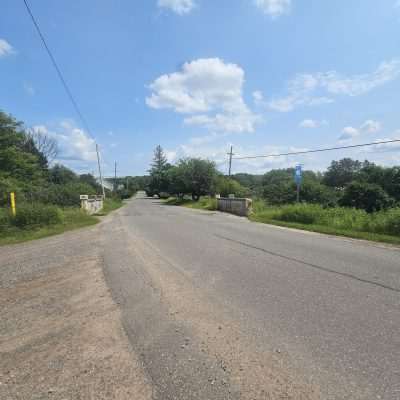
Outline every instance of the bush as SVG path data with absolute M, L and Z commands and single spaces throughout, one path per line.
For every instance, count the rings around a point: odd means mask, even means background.
M 319 222 L 325 210 L 319 205 L 314 205 L 298 204 L 296 205 L 289 205 L 281 207 L 279 212 L 278 219 L 283 221 L 300 223 L 305 224 L 314 224 Z
M 384 211 L 373 214 L 371 220 L 368 225 L 368 230 L 378 233 L 393 235 L 400 235 L 400 208 L 395 208 Z
M 18 206 L 16 216 L 10 218 L 10 222 L 14 225 L 20 228 L 30 227 L 35 226 L 41 226 L 58 224 L 63 222 L 63 213 L 58 207 L 49 205 L 38 204 L 32 205 L 25 204 Z
M 95 194 L 95 189 L 91 186 L 86 183 L 78 182 L 71 182 L 64 185 L 57 184 L 49 186 L 47 190 L 43 191 L 42 200 L 44 202 L 64 207 L 75 206 L 79 207 L 80 203 L 80 195 L 83 194 L 90 195 Z
M 219 176 L 217 180 L 216 187 L 215 191 L 223 197 L 228 197 L 229 194 L 233 194 L 237 197 L 245 197 L 250 195 L 250 192 L 248 188 L 244 187 L 237 181 L 223 176 Z
M 346 207 L 354 207 L 359 209 L 363 209 L 370 213 L 388 208 L 394 204 L 394 200 L 388 196 L 388 195 L 379 185 L 362 182 L 353 182 L 347 186 L 342 197 L 339 202 L 340 205 Z

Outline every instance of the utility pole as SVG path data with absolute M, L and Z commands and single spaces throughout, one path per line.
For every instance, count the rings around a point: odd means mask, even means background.
M 231 152 L 227 153 L 229 156 L 229 170 L 228 175 L 230 178 L 231 174 L 232 160 L 232 158 L 233 154 L 234 156 L 233 150 L 233 146 L 231 146 L 230 151 Z
M 115 160 L 114 173 L 114 192 L 118 191 L 117 190 L 117 163 Z
M 105 190 L 104 188 L 102 175 L 100 161 L 98 145 L 96 142 L 96 149 L 98 165 L 99 174 L 100 182 L 102 189 L 103 198 L 105 199 Z

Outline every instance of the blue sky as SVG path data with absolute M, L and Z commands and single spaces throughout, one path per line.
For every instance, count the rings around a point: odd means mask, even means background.
M 226 170 L 226 153 L 232 144 L 237 155 L 265 154 L 400 137 L 400 0 L 345 0 L 331 1 L 309 0 L 120 0 L 64 1 L 30 0 L 30 5 L 101 150 L 106 175 L 112 175 L 114 159 L 118 162 L 119 174 L 145 174 L 155 146 L 161 143 L 171 161 L 187 156 L 206 157 L 217 161 L 222 171 Z M 25 122 L 27 126 L 56 137 L 60 148 L 59 161 L 81 172 L 96 171 L 94 141 L 84 129 L 61 85 L 21 0 L 2 0 L 0 17 L 0 108 Z M 400 164 L 400 145 L 379 145 L 368 149 L 336 152 L 296 157 L 234 161 L 233 171 L 262 173 L 272 168 L 285 168 L 300 162 L 307 168 L 324 169 L 332 159 L 349 156 L 388 165 Z

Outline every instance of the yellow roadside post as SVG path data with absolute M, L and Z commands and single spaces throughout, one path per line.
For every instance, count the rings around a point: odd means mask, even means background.
M 16 208 L 15 197 L 15 193 L 13 192 L 10 193 L 11 209 L 12 214 L 15 218 L 16 214 Z

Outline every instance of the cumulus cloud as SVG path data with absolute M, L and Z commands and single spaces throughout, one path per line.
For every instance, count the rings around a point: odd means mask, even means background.
M 323 73 L 309 74 L 299 74 L 287 83 L 287 95 L 273 99 L 268 102 L 268 106 L 275 111 L 284 112 L 289 112 L 299 106 L 308 106 L 319 105 L 333 102 L 335 96 L 343 95 L 350 96 L 359 96 L 367 93 L 376 88 L 396 79 L 400 76 L 400 59 L 396 59 L 389 61 L 384 61 L 372 73 L 361 74 L 347 77 L 335 71 L 331 71 Z
M 190 115 L 183 120 L 186 125 L 199 125 L 211 130 L 223 132 L 253 132 L 255 124 L 259 121 L 259 117 L 250 110 L 243 100 L 242 91 L 244 80 L 244 71 L 236 64 L 226 63 L 217 57 L 207 59 L 200 59 L 184 64 L 181 71 L 166 75 L 162 75 L 148 86 L 152 92 L 150 96 L 146 98 L 146 104 L 150 107 L 156 109 L 170 109 L 177 113 Z
M 371 120 L 366 120 L 359 128 L 355 128 L 351 126 L 345 127 L 342 132 L 338 139 L 341 142 L 350 141 L 354 139 L 362 134 L 373 134 L 378 132 L 382 129 L 382 125 L 379 121 Z
M 289 12 L 291 7 L 291 0 L 254 0 L 257 7 L 261 9 L 264 13 L 274 18 L 278 17 Z
M 344 141 L 351 140 L 355 138 L 360 135 L 360 131 L 353 127 L 349 126 L 344 128 L 340 137 L 339 136 L 339 141 Z
M 166 8 L 171 10 L 177 14 L 180 15 L 184 15 L 189 13 L 195 8 L 196 4 L 194 0 L 158 0 L 158 7 L 162 8 Z
M 360 129 L 365 132 L 370 133 L 375 133 L 379 132 L 382 128 L 380 121 L 368 120 L 361 125 Z
M 1 39 L 0 37 L 0 57 L 3 57 L 15 53 L 15 51 L 11 45 L 4 39 Z
M 71 121 L 65 120 L 60 122 L 60 124 L 53 129 L 49 129 L 46 125 L 37 125 L 32 128 L 34 131 L 43 133 L 56 140 L 59 148 L 59 153 L 57 157 L 57 161 L 88 162 L 93 162 L 97 160 L 95 141 L 83 130 L 77 127 Z
M 304 128 L 314 129 L 319 127 L 328 125 L 328 122 L 325 120 L 320 121 L 311 119 L 306 119 L 301 122 L 300 121 L 299 127 Z
M 262 154 L 277 154 L 300 151 L 305 151 L 309 149 L 290 146 L 250 145 L 241 145 L 233 143 L 218 135 L 213 134 L 200 137 L 193 137 L 187 142 L 176 147 L 175 149 L 169 150 L 176 157 L 171 161 L 176 161 L 181 158 L 190 157 L 200 157 L 214 161 L 221 172 L 227 172 L 228 162 L 228 153 L 231 145 L 233 145 L 234 153 L 241 156 L 254 156 Z M 295 158 L 287 156 L 278 156 L 269 158 L 237 159 L 233 160 L 233 172 L 264 173 L 270 169 L 275 168 L 285 168 L 296 165 L 296 163 L 306 161 L 311 161 L 315 155 L 306 154 Z

